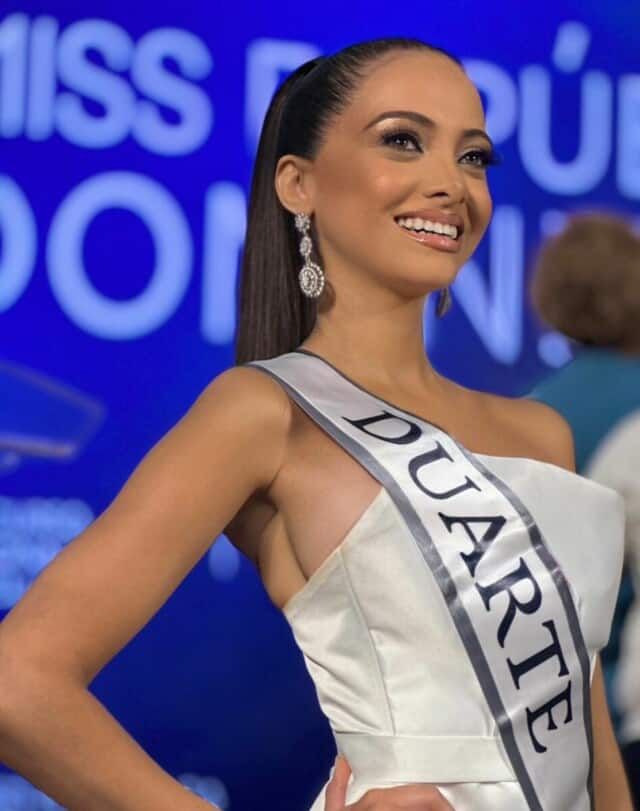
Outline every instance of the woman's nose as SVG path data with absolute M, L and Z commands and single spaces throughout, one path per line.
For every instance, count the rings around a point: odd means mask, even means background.
M 424 186 L 424 196 L 428 199 L 446 199 L 452 203 L 458 203 L 465 200 L 467 192 L 467 187 L 458 165 L 451 165 L 438 161 L 436 166 L 435 160 L 426 172 L 427 176 Z

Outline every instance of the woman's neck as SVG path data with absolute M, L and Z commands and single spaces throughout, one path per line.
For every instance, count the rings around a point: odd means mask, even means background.
M 391 339 L 388 333 L 369 334 L 350 330 L 343 331 L 339 334 L 330 334 L 317 325 L 298 348 L 307 350 L 321 356 L 349 376 L 374 388 L 391 389 L 397 387 L 405 390 L 436 391 L 443 388 L 444 380 L 433 367 L 425 349 L 421 329 L 401 339 Z

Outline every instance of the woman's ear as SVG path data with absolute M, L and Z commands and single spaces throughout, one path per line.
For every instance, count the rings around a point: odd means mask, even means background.
M 311 214 L 314 206 L 313 192 L 314 182 L 311 162 L 297 155 L 284 155 L 279 160 L 276 167 L 274 179 L 275 191 L 282 205 L 288 210 L 293 213 L 303 212 Z

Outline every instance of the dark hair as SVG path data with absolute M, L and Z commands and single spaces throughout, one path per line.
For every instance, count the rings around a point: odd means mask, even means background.
M 274 180 L 276 165 L 282 155 L 293 154 L 309 159 L 313 159 L 332 120 L 346 108 L 370 64 L 393 50 L 422 50 L 441 54 L 462 67 L 460 60 L 446 51 L 418 39 L 397 37 L 364 41 L 349 46 L 328 57 L 319 57 L 305 63 L 288 76 L 275 92 L 264 119 L 255 161 L 248 208 L 247 226 L 241 269 L 238 328 L 236 339 L 235 364 L 242 364 L 251 360 L 269 358 L 292 350 L 308 336 L 314 326 L 318 300 L 305 297 L 299 288 L 297 276 L 303 261 L 299 253 L 297 235 L 292 214 L 280 203 L 275 190 Z M 316 237 L 312 218 L 311 237 Z
M 531 298 L 534 308 L 544 322 L 564 335 L 581 344 L 622 349 L 631 343 L 637 345 L 640 335 L 640 239 L 624 218 L 605 212 L 574 215 L 562 231 L 545 242 L 535 260 L 530 287 Z

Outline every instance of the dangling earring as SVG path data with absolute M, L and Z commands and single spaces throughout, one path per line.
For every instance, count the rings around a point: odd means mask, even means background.
M 320 266 L 310 259 L 313 246 L 311 238 L 307 233 L 310 226 L 310 219 L 309 215 L 302 213 L 295 214 L 295 225 L 297 229 L 302 235 L 300 242 L 299 249 L 301 254 L 304 258 L 305 262 L 298 275 L 299 286 L 303 294 L 310 298 L 315 298 L 319 297 L 323 290 L 325 282 L 325 276 Z
M 436 306 L 436 314 L 438 318 L 442 318 L 447 313 L 450 308 L 452 303 L 452 299 L 449 287 L 447 286 L 438 292 L 438 298 Z

